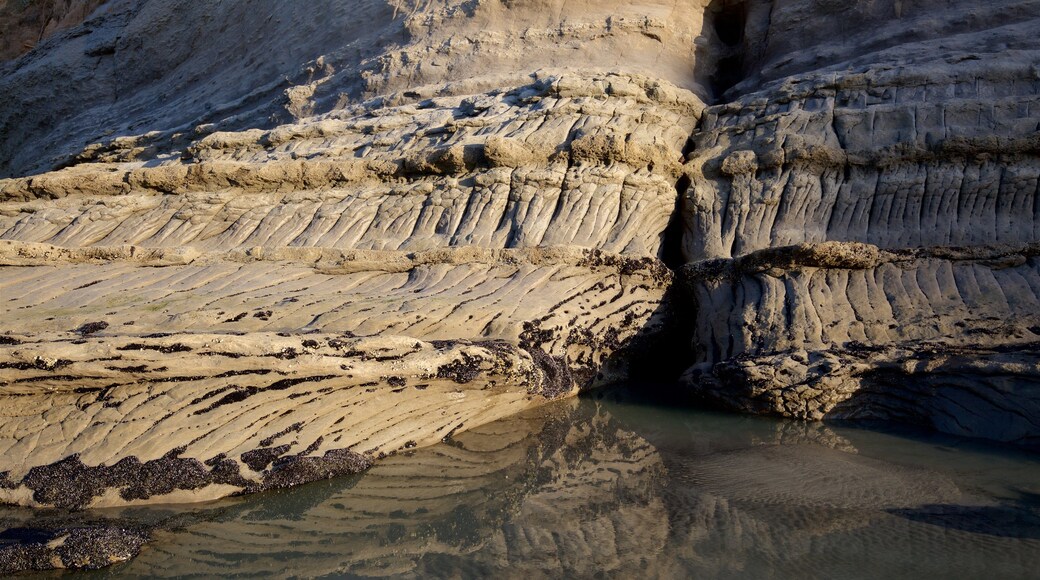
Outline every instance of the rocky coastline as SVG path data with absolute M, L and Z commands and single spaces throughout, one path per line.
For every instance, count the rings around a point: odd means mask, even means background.
M 365 471 L 373 463 L 564 397 L 651 373 L 690 399 L 731 410 L 811 421 L 891 421 L 1040 449 L 1040 131 L 1040 1 L 1001 0 L 984 8 L 967 1 L 688 0 L 543 2 L 372 0 L 291 4 L 246 0 L 208 9 L 189 1 L 108 0 L 80 25 L 55 33 L 26 54 L 0 66 L 0 180 L 0 502 L 65 509 L 206 501 Z M 85 535 L 134 550 L 140 536 L 90 529 Z

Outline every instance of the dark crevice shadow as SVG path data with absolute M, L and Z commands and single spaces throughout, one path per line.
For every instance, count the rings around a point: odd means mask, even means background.
M 691 184 L 691 178 L 687 175 L 682 175 L 676 183 L 676 196 L 675 205 L 667 226 L 663 234 L 661 259 L 668 268 L 674 272 L 685 264 L 683 249 L 684 226 L 683 222 L 684 202 L 685 195 Z
M 716 103 L 722 101 L 724 93 L 744 79 L 745 74 L 746 28 L 748 12 L 747 0 L 714 0 L 705 11 L 703 37 L 707 41 L 699 45 L 696 63 L 695 75 L 711 93 L 711 102 Z
M 770 0 L 714 0 L 705 8 L 704 25 L 696 53 L 695 76 L 698 81 L 710 94 L 710 104 L 727 103 L 740 94 L 752 90 L 767 44 L 773 4 Z

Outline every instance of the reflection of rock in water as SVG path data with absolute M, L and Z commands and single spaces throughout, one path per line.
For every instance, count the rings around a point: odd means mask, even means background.
M 952 482 L 927 471 L 904 468 L 852 454 L 815 446 L 792 445 L 788 446 L 759 446 L 735 452 L 717 454 L 700 459 L 687 467 L 691 484 L 710 493 L 721 495 L 731 500 L 754 505 L 763 505 L 861 510 L 912 506 L 931 501 L 961 498 L 961 493 Z
M 411 457 L 391 457 L 349 486 L 320 483 L 283 494 L 265 494 L 231 508 L 227 514 L 177 533 L 157 533 L 157 542 L 125 571 L 148 575 L 175 571 L 204 575 L 223 575 L 233 566 L 236 574 L 287 576 L 306 566 L 306 575 L 345 573 L 377 576 L 406 574 L 415 576 L 536 572 L 588 576 L 598 571 L 637 572 L 641 555 L 659 553 L 667 541 L 669 521 L 659 494 L 663 470 L 655 449 L 633 433 L 619 430 L 616 422 L 590 405 L 564 404 L 546 412 L 504 420 L 459 435 L 452 444 L 416 451 Z M 290 496 L 304 505 L 285 505 Z
M 612 405 L 606 402 L 565 401 L 545 409 L 475 428 L 441 445 L 388 458 L 365 475 L 222 502 L 180 515 L 157 507 L 110 510 L 111 524 L 162 522 L 137 559 L 113 572 L 147 576 L 288 576 L 355 575 L 371 577 L 592 577 L 599 571 L 615 577 L 824 577 L 977 576 L 1028 577 L 1040 543 L 1036 533 L 1039 497 L 1017 488 L 1032 485 L 1040 465 L 954 451 L 938 452 L 933 444 L 826 426 Z M 1007 502 L 962 473 L 983 471 L 993 465 L 1006 489 L 1018 494 Z M 54 529 L 69 521 L 7 518 L 9 527 Z
M 769 429 L 775 427 L 776 440 L 813 440 L 813 444 L 754 444 L 742 449 L 691 454 L 687 449 L 660 450 L 671 484 L 662 488 L 662 497 L 671 516 L 669 546 L 675 548 L 671 558 L 660 561 L 660 576 L 708 574 L 712 577 L 844 577 L 909 577 L 940 574 L 947 577 L 980 577 L 994 570 L 1002 577 L 1018 577 L 1034 568 L 1029 560 L 1035 550 L 1009 539 L 1027 536 L 1008 534 L 1003 538 L 981 538 L 971 529 L 920 525 L 927 519 L 916 506 L 964 503 L 986 513 L 1015 514 L 1008 526 L 1030 521 L 1027 508 L 983 506 L 993 500 L 969 493 L 943 473 L 929 469 L 913 468 L 860 455 L 847 439 L 825 427 L 807 424 L 803 438 L 797 436 L 799 424 L 767 423 L 752 438 L 767 441 Z
M 666 494 L 669 512 L 673 514 L 669 544 L 674 553 L 659 561 L 657 577 L 768 578 L 911 578 L 930 577 L 953 578 L 1028 578 L 1035 574 L 1035 558 L 1040 542 L 1027 543 L 1008 537 L 986 537 L 968 531 L 928 525 L 873 510 L 844 510 L 829 508 L 801 508 L 786 506 L 752 506 L 740 501 L 676 486 Z

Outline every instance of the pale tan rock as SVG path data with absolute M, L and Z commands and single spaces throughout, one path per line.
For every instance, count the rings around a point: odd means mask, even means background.
M 515 410 L 621 378 L 650 343 L 671 359 L 669 324 L 686 326 L 692 353 L 679 352 L 692 391 L 732 408 L 804 418 L 878 416 L 923 423 L 948 431 L 1033 444 L 1035 420 L 1038 207 L 1038 2 L 1003 0 L 983 11 L 970 2 L 877 0 L 846 6 L 820 1 L 472 2 L 458 0 L 291 3 L 255 0 L 208 6 L 186 0 L 110 0 L 94 20 L 0 69 L 0 252 L 0 378 L 23 414 L 0 415 L 0 437 L 12 451 L 2 483 L 11 502 L 46 503 L 66 494 L 80 505 L 209 497 L 361 469 L 380 453 L 434 441 L 447 427 L 438 412 L 458 409 L 453 424 L 468 428 Z M 352 408 L 360 430 L 344 433 L 316 419 L 278 458 L 297 471 L 245 468 L 243 455 L 285 427 L 269 416 L 294 411 L 308 388 L 272 392 L 266 375 L 222 376 L 212 359 L 329 384 L 319 418 Z M 226 393 L 270 393 L 265 407 L 252 395 L 224 406 L 257 426 L 220 432 L 227 449 L 171 435 L 193 424 L 195 407 L 163 420 L 164 396 L 221 397 Z M 107 473 L 103 486 L 36 494 L 42 474 L 83 472 Z M 140 491 L 134 476 L 170 463 L 194 474 L 171 487 Z M 129 428 L 124 414 L 140 402 L 142 420 L 132 426 L 161 444 L 136 448 L 104 433 Z M 444 367 L 470 378 L 458 392 L 450 376 L 424 389 L 392 391 Z M 66 391 L 69 383 L 115 388 L 115 399 Z M 695 316 L 681 321 L 672 301 L 683 290 Z M 686 262 L 679 288 L 661 261 Z M 350 339 L 368 345 L 347 356 L 330 343 Z M 893 377 L 920 377 L 911 390 Z M 473 404 L 448 404 L 453 392 Z
M 0 291 L 4 296 L 0 374 L 10 404 L 0 403 L 0 439 L 7 448 L 5 498 L 13 503 L 93 505 L 138 501 L 194 501 L 362 468 L 383 455 L 626 376 L 630 356 L 666 325 L 671 274 L 663 265 L 665 231 L 674 213 L 684 145 L 703 107 L 704 87 L 688 76 L 702 20 L 699 2 L 564 3 L 551 10 L 503 2 L 364 2 L 289 5 L 262 0 L 207 7 L 191 2 L 113 0 L 75 35 L 2 66 L 0 90 L 13 96 L 1 106 L 0 179 Z M 291 449 L 272 454 L 268 464 L 252 470 L 241 456 L 281 445 L 260 443 L 296 423 Z M 100 484 L 40 491 L 41 482 L 58 473 L 105 473 Z M 144 473 L 176 464 L 192 476 L 151 489 L 138 489 Z M 349 412 L 350 431 L 331 427 L 337 417 Z M 74 83 L 75 97 L 41 98 L 64 89 Z M 211 398 L 227 404 L 196 415 Z M 278 476 L 274 460 L 294 467 Z M 69 384 L 102 391 L 66 392 Z

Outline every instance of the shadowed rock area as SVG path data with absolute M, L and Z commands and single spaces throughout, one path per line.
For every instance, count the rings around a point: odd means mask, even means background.
M 972 2 L 748 2 L 716 2 L 716 30 L 739 65 L 718 95 L 722 102 L 705 109 L 685 165 L 690 184 L 682 197 L 685 265 L 681 278 L 696 312 L 692 326 L 693 363 L 682 379 L 696 398 L 729 409 L 807 419 L 899 420 L 943 431 L 1038 447 L 1040 434 L 1039 275 L 1037 245 L 1040 239 L 1040 116 L 1040 2 L 1002 1 L 982 7 Z
M 0 4 L 0 61 L 13 59 L 33 49 L 43 40 L 63 30 L 76 26 L 88 18 L 97 7 L 105 3 L 105 0 L 3 0 Z

